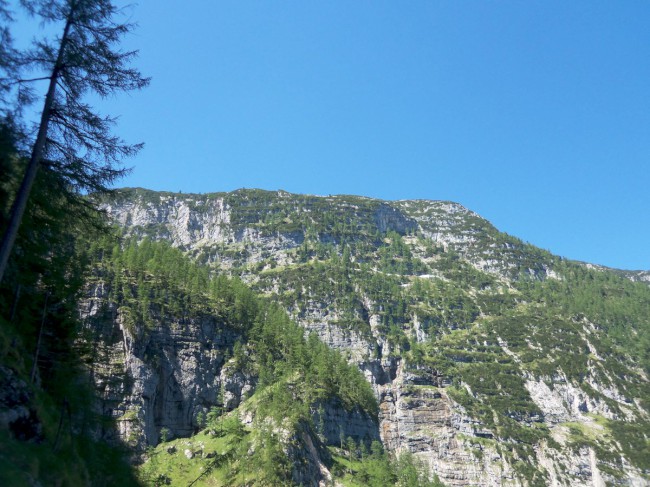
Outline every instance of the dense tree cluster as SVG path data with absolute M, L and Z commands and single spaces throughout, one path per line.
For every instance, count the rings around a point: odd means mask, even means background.
M 134 332 L 144 332 L 165 318 L 188 319 L 201 314 L 209 313 L 220 317 L 226 325 L 240 331 L 242 345 L 235 355 L 241 357 L 259 375 L 259 387 L 274 386 L 265 407 L 270 408 L 270 413 L 282 417 L 302 404 L 300 419 L 307 419 L 309 405 L 318 400 L 336 396 L 349 408 L 359 407 L 375 416 L 377 412 L 377 404 L 369 385 L 357 368 L 348 364 L 338 352 L 330 349 L 314 336 L 305 338 L 303 329 L 293 322 L 282 308 L 272 302 L 258 297 L 240 280 L 222 275 L 210 277 L 206 268 L 193 262 L 179 250 L 164 242 L 130 240 L 124 243 L 124 250 L 111 239 L 106 238 L 96 241 L 90 246 L 96 277 L 109 284 L 110 300 L 116 304 L 124 315 L 129 316 Z

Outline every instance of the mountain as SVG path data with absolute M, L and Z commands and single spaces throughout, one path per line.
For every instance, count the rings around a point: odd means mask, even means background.
M 202 429 L 205 416 L 218 406 L 251 425 L 255 416 L 275 418 L 267 435 L 277 434 L 294 483 L 313 483 L 339 477 L 354 485 L 353 455 L 341 458 L 346 437 L 358 446 L 379 439 L 388 452 L 403 454 L 448 485 L 650 485 L 650 293 L 646 273 L 618 271 L 566 260 L 500 232 L 483 218 L 456 203 L 440 201 L 385 201 L 355 196 L 315 196 L 255 190 L 195 195 L 157 192 L 140 189 L 122 189 L 101 205 L 132 247 L 131 267 L 98 266 L 82 309 L 95 346 L 96 382 L 103 392 L 103 413 L 117 418 L 121 436 L 141 451 L 170 438 L 187 442 L 186 463 L 198 469 L 195 440 L 179 440 Z M 260 352 L 265 340 L 224 311 L 237 306 L 239 279 L 257 298 L 280 310 L 301 327 L 300 337 L 316 337 L 346 358 L 366 379 L 378 404 L 376 412 L 359 384 L 348 390 L 310 369 L 319 353 L 297 344 L 302 358 L 264 380 L 259 376 L 274 362 Z M 265 404 L 285 404 L 261 393 L 280 390 L 307 404 L 289 427 L 281 415 L 264 412 Z M 166 242 L 186 255 L 200 271 L 181 271 L 187 264 L 156 263 L 157 241 Z M 281 349 L 286 318 L 276 318 L 284 324 L 269 339 Z M 219 288 L 210 274 L 237 278 Z M 221 294 L 234 296 L 230 308 L 216 304 Z M 142 467 L 152 475 L 163 475 L 148 462 Z M 162 443 L 178 457 L 179 443 Z M 307 377 L 315 385 L 296 393 Z M 137 264 L 139 252 L 151 257 Z M 216 286 L 211 299 L 205 286 Z M 177 278 L 164 277 L 174 267 Z M 354 372 L 344 372 L 354 385 Z M 172 280 L 179 289 L 164 288 Z M 130 257 L 115 257 L 123 265 Z M 257 451 L 251 438 L 248 451 Z M 344 370 L 338 365 L 323 370 Z M 169 455 L 158 448 L 154 455 Z

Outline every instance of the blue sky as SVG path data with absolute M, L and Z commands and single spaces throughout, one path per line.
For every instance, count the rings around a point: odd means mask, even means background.
M 493 222 L 500 229 L 562 256 L 620 268 L 649 269 L 650 141 L 650 2 L 644 1 L 318 1 L 192 1 L 144 0 L 127 12 L 139 26 L 124 45 L 141 51 L 136 65 L 153 80 L 148 89 L 102 102 L 104 111 L 121 116 L 117 132 L 131 142 L 145 141 L 146 148 L 127 164 L 135 169 L 120 185 L 184 192 L 227 191 L 242 187 L 317 194 L 359 194 L 385 199 L 440 199 L 457 201 Z

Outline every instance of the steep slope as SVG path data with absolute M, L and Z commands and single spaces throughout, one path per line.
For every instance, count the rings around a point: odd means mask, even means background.
M 81 341 L 93 344 L 87 358 L 92 376 L 101 394 L 97 407 L 104 416 L 118 419 L 118 436 L 132 447 L 136 454 L 142 454 L 158 443 L 181 437 L 190 437 L 210 423 L 210 428 L 235 432 L 239 442 L 217 456 L 234 476 L 232 485 L 248 484 L 246 479 L 266 479 L 266 484 L 291 481 L 310 486 L 332 477 L 327 468 L 333 463 L 325 447 L 338 444 L 343 437 L 368 445 L 378 439 L 377 404 L 370 387 L 355 367 L 348 365 L 339 353 L 326 347 L 314 335 L 306 339 L 302 331 L 278 306 L 258 297 L 240 281 L 220 276 L 210 279 L 206 269 L 193 263 L 179 251 L 162 242 L 126 242 L 123 247 L 107 240 L 91 244 L 94 274 L 89 283 L 89 297 L 82 306 L 86 334 Z M 114 441 L 113 430 L 96 432 L 107 441 Z M 312 457 L 296 456 L 307 444 L 313 452 Z M 275 452 L 272 463 L 266 463 L 268 452 Z
M 353 196 L 318 197 L 252 190 L 202 195 L 185 195 L 124 189 L 117 198 L 103 203 L 107 213 L 130 235 L 167 240 L 205 265 L 239 276 L 257 290 L 279 302 L 302 327 L 345 355 L 363 371 L 380 403 L 380 436 L 390 451 L 408 451 L 424 461 L 448 485 L 647 485 L 650 468 L 649 416 L 650 291 L 645 283 L 634 283 L 615 272 L 569 262 L 497 231 L 491 224 L 460 205 L 448 202 L 422 201 L 388 202 Z

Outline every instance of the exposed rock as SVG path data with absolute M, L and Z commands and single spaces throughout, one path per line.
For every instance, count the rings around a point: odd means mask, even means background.
M 317 223 L 316 203 L 327 204 L 337 219 L 382 233 L 393 231 L 402 235 L 419 233 L 405 238 L 413 252 L 430 264 L 439 257 L 426 254 L 416 239 L 421 236 L 507 287 L 517 279 L 564 279 L 553 267 L 553 257 L 499 232 L 480 216 L 455 203 L 439 201 L 382 202 L 366 199 L 368 212 L 362 213 L 357 202 L 341 197 L 301 197 L 286 193 L 266 194 L 273 204 L 272 210 L 254 201 L 254 194 L 243 191 L 214 195 L 133 194 L 123 200 L 105 204 L 105 210 L 131 234 L 163 239 L 221 269 L 237 269 L 248 283 L 261 283 L 258 271 L 297 264 L 297 249 L 306 242 L 307 229 L 290 226 L 294 214 L 307 215 Z M 398 347 L 388 341 L 375 305 L 383 306 L 362 295 L 356 318 L 363 322 L 363 328 L 345 328 L 334 291 L 326 300 L 305 299 L 300 308 L 289 303 L 288 311 L 304 328 L 357 363 L 375 391 L 380 403 L 379 428 L 359 412 L 349 412 L 334 403 L 314 407 L 315 426 L 328 444 L 337 444 L 342 434 L 360 441 L 379 437 L 390 451 L 409 451 L 427 463 L 448 486 L 525 485 L 514 464 L 529 464 L 539 469 L 549 485 L 593 486 L 617 482 L 627 485 L 649 485 L 643 473 L 624 463 L 624 474 L 617 480 L 602 469 L 593 448 L 554 448 L 550 438 L 536 446 L 533 457 L 517 458 L 503 454 L 494 432 L 467 413 L 449 394 L 450 379 L 442 371 L 406 368 Z M 156 444 L 161 426 L 180 436 L 193 432 L 196 412 L 209 410 L 221 392 L 226 409 L 236 408 L 255 387 L 255 378 L 226 362 L 224 351 L 233 346 L 236 336 L 219 328 L 207 317 L 202 322 L 162 324 L 144 334 L 126 330 L 118 310 L 105 309 L 103 302 L 106 290 L 98 286 L 91 293 L 85 315 L 108 317 L 98 352 L 106 358 L 96 373 L 105 393 L 104 410 L 120 419 L 123 438 L 141 438 L 140 444 Z M 525 390 L 544 417 L 526 417 L 525 421 L 537 421 L 550 429 L 552 439 L 562 446 L 570 443 L 567 421 L 597 428 L 591 414 L 614 420 L 634 407 L 645 414 L 636 398 L 628 398 L 607 380 L 606 371 L 593 369 L 584 382 L 606 399 L 588 393 L 559 369 L 553 378 L 523 376 Z M 328 481 L 318 440 L 306 432 L 298 441 L 307 450 L 306 468 L 294 472 L 294 480 L 310 485 Z M 430 331 L 440 325 L 414 315 L 406 332 L 419 343 L 436 338 Z M 260 290 L 272 295 L 290 291 L 279 274 L 260 285 Z M 330 228 L 320 227 L 317 239 L 321 244 L 336 244 L 341 238 Z M 287 224 L 286 231 L 271 231 L 262 223 L 284 211 L 278 218 Z M 523 368 L 521 358 L 500 339 L 501 352 Z M 442 272 L 434 270 L 418 277 L 445 283 Z M 629 279 L 647 281 L 647 271 L 628 274 Z M 584 331 L 583 340 L 597 362 L 599 357 Z M 228 203 L 235 194 L 240 200 L 241 208 Z M 471 360 L 459 353 L 458 362 Z M 204 343 L 212 343 L 207 352 Z
M 316 430 L 327 445 L 335 446 L 340 445 L 341 439 L 345 440 L 350 437 L 354 439 L 356 443 L 363 442 L 370 445 L 372 441 L 380 439 L 378 424 L 375 418 L 369 417 L 365 412 L 357 410 L 347 411 L 339 401 L 329 401 L 328 402 L 316 404 L 312 407 L 312 417 Z
M 330 485 L 333 477 L 323 461 L 328 458 L 328 452 L 320 445 L 316 445 L 311 435 L 305 429 L 299 433 L 296 443 L 302 446 L 298 449 L 289 446 L 288 453 L 289 457 L 295 459 L 293 463 L 292 478 L 295 485 L 314 487 L 324 487 Z
M 227 365 L 222 369 L 219 377 L 222 385 L 223 397 L 223 407 L 227 410 L 232 410 L 239 406 L 242 401 L 253 391 L 256 381 L 255 377 L 249 374 L 245 374 L 236 368 Z
M 167 428 L 169 437 L 181 437 L 191 435 L 197 428 L 196 420 L 198 412 L 207 413 L 211 407 L 217 405 L 222 388 L 227 388 L 232 393 L 245 393 L 245 387 L 232 387 L 233 383 L 239 384 L 238 378 L 232 379 L 221 372 L 238 336 L 236 332 L 209 316 L 179 322 L 162 319 L 151 329 L 128 329 L 119 311 L 106 310 L 85 320 L 92 329 L 97 341 L 94 376 L 101 393 L 101 409 L 105 415 L 116 418 L 120 437 L 140 449 L 158 443 L 161 429 Z M 238 404 L 242 397 L 232 397 L 231 402 Z
M 414 220 L 407 217 L 402 213 L 388 204 L 386 203 L 381 203 L 378 207 L 375 213 L 375 222 L 380 232 L 385 233 L 388 231 L 394 231 L 401 234 L 404 234 L 418 230 L 418 224 Z
M 508 484 L 513 478 L 512 469 L 493 448 L 484 447 L 479 459 L 472 451 L 469 438 L 492 438 L 492 433 L 467 415 L 460 406 L 450 399 L 445 390 L 447 384 L 441 376 L 432 371 L 406 371 L 401 364 L 393 381 L 381 387 L 380 411 L 382 440 L 389 449 L 399 452 L 409 451 L 428 464 L 446 485 L 498 486 Z
M 16 440 L 38 442 L 43 440 L 42 424 L 35 411 L 32 406 L 33 402 L 33 394 L 25 382 L 19 378 L 15 371 L 5 366 L 0 365 L 0 428 L 9 430 Z

